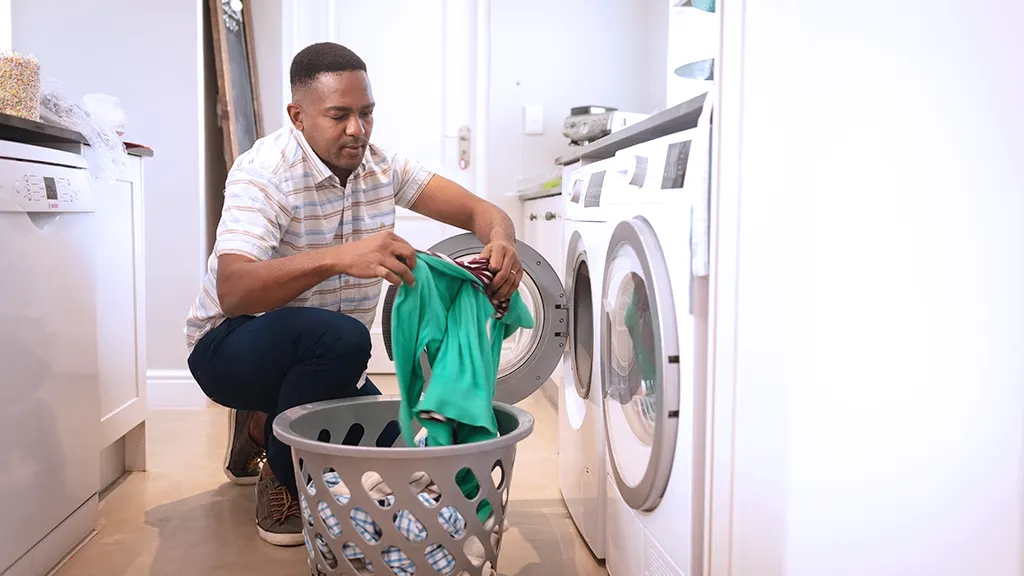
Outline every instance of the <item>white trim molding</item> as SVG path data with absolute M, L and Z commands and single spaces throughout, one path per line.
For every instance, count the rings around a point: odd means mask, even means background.
M 147 371 L 148 398 L 148 409 L 206 409 L 211 403 L 202 391 L 188 370 L 156 370 L 152 369 Z

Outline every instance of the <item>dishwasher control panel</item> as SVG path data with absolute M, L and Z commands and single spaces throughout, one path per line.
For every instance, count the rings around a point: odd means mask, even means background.
M 83 168 L 55 165 L 30 161 L 0 158 L 0 211 L 48 212 L 89 212 L 94 210 L 94 199 L 92 194 L 89 172 Z

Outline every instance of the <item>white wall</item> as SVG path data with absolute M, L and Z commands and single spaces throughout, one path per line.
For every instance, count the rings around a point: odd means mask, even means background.
M 0 0 L 0 51 L 12 48 L 12 31 L 11 8 L 11 0 Z
M 105 92 L 120 98 L 128 117 L 125 138 L 152 146 L 156 155 L 145 162 L 147 287 L 148 365 L 159 381 L 189 387 L 183 331 L 184 319 L 197 292 L 205 248 L 203 210 L 205 148 L 203 139 L 201 12 L 202 0 L 167 2 L 138 2 L 130 0 L 102 0 L 96 2 L 69 2 L 61 0 L 13 0 L 13 46 L 20 52 L 33 54 L 41 60 L 43 77 L 54 77 L 79 96 L 92 92 Z M 150 390 L 153 400 L 160 391 Z
M 668 0 L 561 0 L 554 2 L 539 0 L 493 0 L 491 4 L 490 161 L 488 197 L 516 216 L 520 211 L 519 201 L 503 196 L 516 190 L 516 178 L 555 170 L 554 159 L 567 151 L 567 140 L 561 133 L 563 121 L 574 105 L 606 105 L 633 112 L 654 112 L 664 108 Z M 523 106 L 533 104 L 544 105 L 544 135 L 528 136 L 523 133 Z
M 736 576 L 956 575 L 1019 576 L 1024 570 L 1024 285 L 1024 124 L 1022 71 L 1024 4 L 1012 2 L 988 4 L 983 10 L 952 0 L 913 1 L 873 5 L 798 0 L 784 3 L 728 0 L 724 4 L 726 46 L 738 47 L 742 63 L 726 55 L 722 62 L 723 121 L 722 196 L 739 197 L 739 266 L 735 362 L 720 366 L 714 375 L 725 398 L 734 383 L 732 439 L 721 444 L 718 457 L 733 461 L 732 484 L 714 479 L 726 505 L 714 517 L 732 524 L 730 542 L 720 543 L 712 574 Z

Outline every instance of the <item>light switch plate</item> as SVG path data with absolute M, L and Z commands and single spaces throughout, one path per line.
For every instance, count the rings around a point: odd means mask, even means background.
M 540 135 L 544 133 L 544 113 L 542 105 L 524 105 L 524 132 L 528 135 Z

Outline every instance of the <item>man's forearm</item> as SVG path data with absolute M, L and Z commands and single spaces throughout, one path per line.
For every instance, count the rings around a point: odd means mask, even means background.
M 472 231 L 482 243 L 486 245 L 492 242 L 503 241 L 514 245 L 516 240 L 515 229 L 513 222 L 505 212 L 493 204 L 486 203 L 476 210 L 473 215 Z
M 264 313 L 279 308 L 292 301 L 306 291 L 327 279 L 340 273 L 338 260 L 330 248 L 299 253 L 293 256 L 262 261 L 254 261 L 242 256 L 226 254 L 218 258 L 218 297 L 222 310 L 229 316 Z

